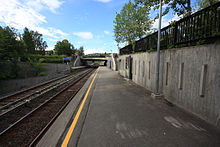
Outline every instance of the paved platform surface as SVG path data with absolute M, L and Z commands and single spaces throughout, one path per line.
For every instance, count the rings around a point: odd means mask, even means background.
M 83 120 L 79 121 L 77 125 L 78 127 L 70 139 L 68 146 L 91 147 L 126 147 L 167 146 L 171 147 L 184 146 L 182 147 L 220 146 L 220 135 L 219 130 L 200 119 L 190 114 L 175 106 L 168 104 L 162 99 L 153 99 L 148 91 L 130 81 L 126 80 L 113 71 L 105 67 L 101 67 L 97 77 L 96 82 L 91 93 L 84 111 Z M 78 135 L 74 135 L 75 132 Z

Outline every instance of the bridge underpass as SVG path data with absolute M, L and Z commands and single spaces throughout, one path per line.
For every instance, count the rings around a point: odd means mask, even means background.
M 89 63 L 93 63 L 97 61 L 103 61 L 103 64 L 102 65 L 106 66 L 107 64 L 108 58 L 100 58 L 96 57 L 94 58 L 81 58 L 81 62 L 86 65 L 91 64 Z

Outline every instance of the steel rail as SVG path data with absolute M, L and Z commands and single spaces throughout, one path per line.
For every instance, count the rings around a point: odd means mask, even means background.
M 46 132 L 51 126 L 53 123 L 57 118 L 63 111 L 70 102 L 78 92 L 81 88 L 77 90 L 75 94 L 71 96 L 71 97 L 62 107 L 51 120 L 42 130 L 38 135 L 31 143 L 29 146 L 30 147 L 36 146 L 37 144 Z M 78 82 L 86 76 L 85 74 L 85 76 L 81 78 Z M 94 72 L 92 71 L 94 70 L 90 71 L 90 72 Z
M 0 106 L 0 111 L 1 111 L 12 106 L 17 104 L 22 101 L 24 101 L 23 103 L 20 104 L 15 107 L 12 108 L 5 111 L 6 112 L 0 113 L 0 116 L 2 116 L 11 111 L 15 109 L 20 106 L 25 105 L 23 104 L 27 103 L 32 100 L 52 90 L 60 86 L 61 86 L 67 82 L 71 80 L 73 80 L 73 78 L 78 78 L 76 77 L 80 75 L 69 75 L 65 77 L 64 76 L 63 81 L 58 82 L 56 81 L 62 80 L 62 78 L 58 80 L 53 81 L 51 85 L 48 85 L 48 86 L 41 89 L 31 94 L 29 94 L 25 96 L 24 97 L 8 103 L 5 105 L 1 107 Z M 35 95 L 38 94 L 40 94 L 35 97 L 33 98 L 30 98 Z M 51 83 L 48 83 L 44 85 L 50 84 Z M 53 83 L 53 82 L 57 82 L 58 83 Z M 66 78 L 70 77 L 69 78 L 69 79 Z M 27 101 L 24 100 L 29 100 Z
M 1 132 L 0 133 L 0 137 L 6 133 L 21 122 L 29 116 L 41 108 L 52 100 L 63 92 L 67 90 L 68 88 L 72 86 L 78 82 L 83 78 L 90 72 L 93 70 L 91 70 L 83 74 L 80 78 L 75 80 L 71 85 L 69 85 L 59 92 L 57 93 L 53 96 L 47 100 L 43 103 L 42 103 L 37 107 L 28 113 L 24 116 L 22 117 L 14 123 L 12 124 Z
M 32 90 L 45 85 L 59 80 L 67 77 L 72 75 L 73 74 L 68 74 L 70 75 L 67 75 L 55 78 L 56 79 L 52 79 L 48 81 L 44 82 L 41 83 L 30 87 L 22 90 L 20 90 L 14 93 L 11 93 L 11 94 L 0 97 L 0 101 L 1 101 L 10 97 L 15 96 L 22 93 L 26 92 L 30 90 Z

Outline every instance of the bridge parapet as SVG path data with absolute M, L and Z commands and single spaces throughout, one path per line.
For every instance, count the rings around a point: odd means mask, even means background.
M 107 61 L 109 59 L 107 58 L 81 58 L 81 60 L 88 61 Z

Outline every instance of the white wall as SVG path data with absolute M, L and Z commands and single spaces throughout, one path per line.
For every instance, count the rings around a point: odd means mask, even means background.
M 168 100 L 182 108 L 195 114 L 201 118 L 219 127 L 220 127 L 220 44 L 214 44 L 210 45 L 205 45 L 189 47 L 161 51 L 160 62 L 161 60 L 160 69 L 160 85 L 159 90 Z M 132 54 L 131 55 L 133 59 L 133 75 L 132 80 L 139 85 L 140 85 L 151 91 L 155 91 L 156 59 L 156 52 L 146 53 Z M 119 73 L 125 77 L 125 58 L 130 55 L 123 55 L 118 58 L 119 64 Z

